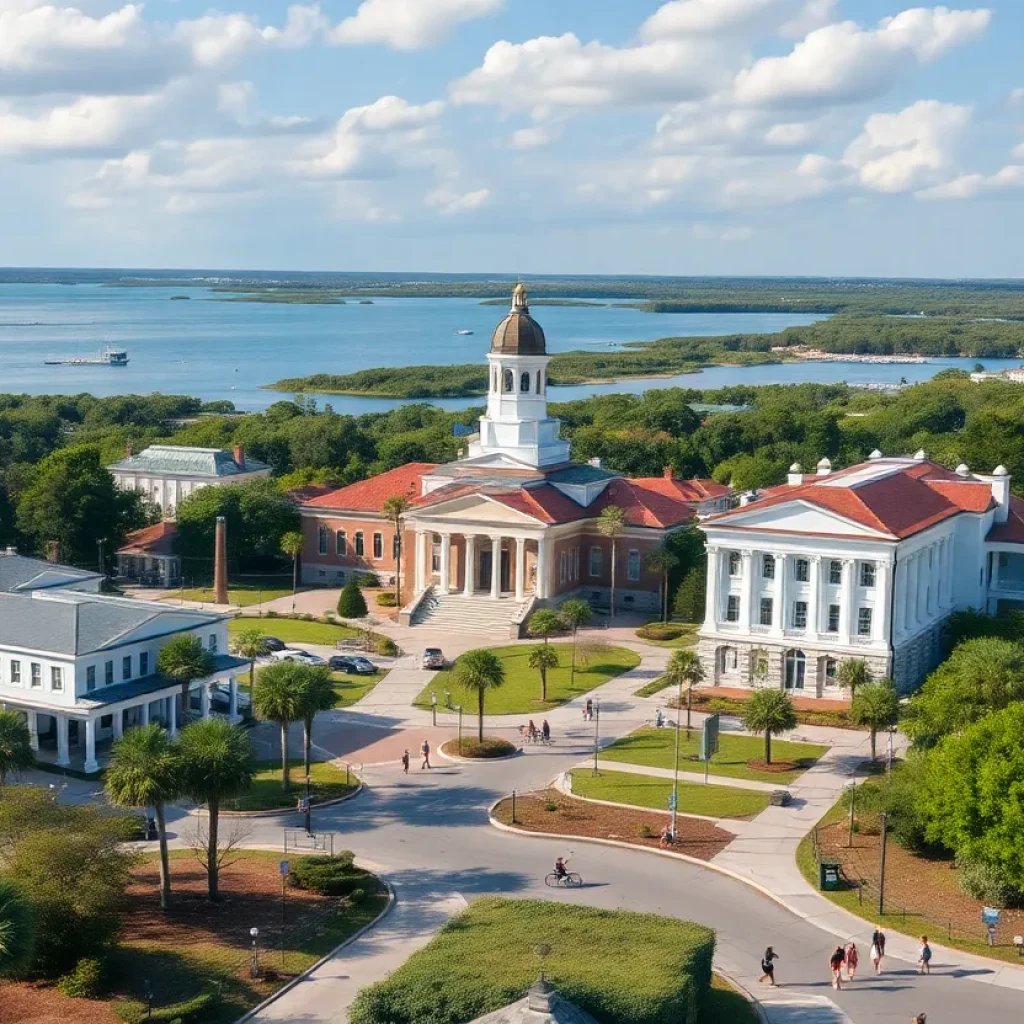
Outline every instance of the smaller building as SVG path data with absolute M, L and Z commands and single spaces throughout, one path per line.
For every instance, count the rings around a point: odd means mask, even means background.
M 14 593 L 27 594 L 33 591 L 73 590 L 82 592 L 99 593 L 104 577 L 99 573 L 19 554 L 13 546 L 0 551 L 0 593 Z
M 181 558 L 175 551 L 177 528 L 175 522 L 166 520 L 159 523 L 127 534 L 124 545 L 117 551 L 117 575 L 121 579 L 146 586 L 163 587 L 177 586 L 181 581 Z
M 118 488 L 143 492 L 147 499 L 159 506 L 166 517 L 173 518 L 181 501 L 203 487 L 239 484 L 270 475 L 271 467 L 264 463 L 247 457 L 242 446 L 236 445 L 233 450 L 167 445 L 152 445 L 136 455 L 129 446 L 125 458 L 108 467 Z

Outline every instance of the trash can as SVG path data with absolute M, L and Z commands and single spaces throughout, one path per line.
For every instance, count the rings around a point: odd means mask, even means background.
M 819 864 L 819 890 L 838 890 L 841 886 L 841 865 L 838 863 L 821 861 Z

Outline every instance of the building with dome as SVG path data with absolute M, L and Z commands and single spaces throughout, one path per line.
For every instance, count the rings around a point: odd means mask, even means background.
M 626 526 L 616 545 L 615 584 L 617 609 L 649 613 L 660 609 L 660 574 L 647 568 L 646 556 L 672 532 L 689 526 L 697 517 L 729 508 L 731 490 L 710 480 L 680 480 L 667 467 L 659 478 L 626 478 L 596 463 L 572 463 L 569 443 L 560 437 L 560 422 L 547 414 L 547 346 L 543 329 L 530 313 L 525 285 L 515 287 L 509 312 L 494 330 L 488 355 L 489 375 L 486 412 L 462 459 L 446 464 L 412 463 L 312 499 L 301 506 L 304 541 L 302 560 L 303 583 L 337 586 L 358 572 L 373 571 L 384 583 L 392 580 L 401 559 L 404 621 L 463 628 L 508 626 L 514 633 L 539 601 L 554 604 L 577 594 L 600 606 L 610 603 L 612 543 L 597 530 L 598 515 L 610 505 L 623 508 Z M 410 503 L 398 537 L 393 523 L 382 514 L 385 502 L 398 495 Z

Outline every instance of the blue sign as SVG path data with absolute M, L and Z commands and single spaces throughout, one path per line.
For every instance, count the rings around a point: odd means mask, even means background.
M 991 927 L 998 925 L 1000 917 L 1000 910 L 995 908 L 987 907 L 983 907 L 981 913 L 982 923 Z
M 668 807 L 670 811 L 676 811 L 677 807 L 677 799 L 675 793 L 670 793 L 668 800 Z
M 282 860 L 279 865 L 280 874 L 282 878 L 286 877 L 288 874 L 290 869 L 288 860 Z

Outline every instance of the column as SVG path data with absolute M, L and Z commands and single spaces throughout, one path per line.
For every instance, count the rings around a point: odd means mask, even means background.
M 905 595 L 907 580 L 907 563 L 905 559 L 900 559 L 896 564 L 893 586 L 892 603 L 895 620 L 894 625 L 895 637 L 902 638 L 906 628 L 906 606 Z
M 139 726 L 148 726 L 150 719 L 150 706 L 148 700 L 139 706 Z
M 739 624 L 745 631 L 749 631 L 752 620 L 753 590 L 752 567 L 752 552 L 748 550 L 741 550 L 741 586 Z
M 719 548 L 709 545 L 706 549 L 707 561 L 707 569 L 705 623 L 709 629 L 716 629 L 718 624 L 718 602 Z
M 775 553 L 775 571 L 772 631 L 773 635 L 782 636 L 784 632 L 785 617 L 786 581 L 789 564 L 788 554 L 780 553 Z
M 945 590 L 946 606 L 950 608 L 954 607 L 955 603 L 954 584 L 954 573 L 955 543 L 953 535 L 946 538 L 946 555 L 945 566 L 943 577 Z
M 807 620 L 807 634 L 811 639 L 816 640 L 819 627 L 819 611 L 821 600 L 821 557 L 813 554 L 810 558 L 809 573 L 809 590 Z
M 421 592 L 426 588 L 425 567 L 425 553 L 424 555 L 426 534 L 421 531 L 416 531 L 415 538 L 415 549 L 414 568 L 415 588 L 416 594 Z
M 464 585 L 463 590 L 464 596 L 468 597 L 472 595 L 475 589 L 476 571 L 476 549 L 475 545 L 476 539 L 475 535 L 465 535 L 465 554 Z
M 123 737 L 123 729 L 124 709 L 119 709 L 112 713 L 112 732 L 114 741 Z
M 229 682 L 229 720 L 234 721 L 238 719 L 238 684 L 236 676 L 231 676 Z
M 83 770 L 87 773 L 98 771 L 99 765 L 96 759 L 95 745 L 96 737 L 96 719 L 88 717 L 85 721 L 85 759 Z
M 56 712 L 55 716 L 57 735 L 57 748 L 58 754 L 56 764 L 62 767 L 66 767 L 70 765 L 69 747 L 69 721 L 67 716 Z
M 853 604 L 855 559 L 844 559 L 842 564 L 840 612 L 840 619 L 839 642 L 845 644 L 850 643 L 854 613 Z
M 177 722 L 177 695 L 172 695 L 167 698 L 168 704 L 168 712 L 167 716 L 168 732 L 171 737 L 176 736 L 178 731 Z
M 888 643 L 890 631 L 890 563 L 886 561 L 877 561 L 875 572 L 875 599 L 872 629 L 872 639 L 877 643 Z
M 917 563 L 916 610 L 916 617 L 919 624 L 925 624 L 928 620 L 927 597 L 927 588 L 929 572 L 928 559 L 928 549 L 922 549 L 917 556 Z
M 500 597 L 501 569 L 501 550 L 502 540 L 500 536 L 491 537 L 491 550 L 492 554 L 491 563 L 491 598 L 496 600 Z
M 36 711 L 30 710 L 26 712 L 26 723 L 29 731 L 30 741 L 30 748 L 34 751 L 39 751 L 39 745 L 38 720 Z
M 536 596 L 540 599 L 545 599 L 549 596 L 548 577 L 549 549 L 550 541 L 545 537 L 541 537 L 538 541 L 537 570 L 537 589 Z
M 526 541 L 524 537 L 516 537 L 516 544 L 515 587 L 515 598 L 517 602 L 523 602 L 525 594 L 525 569 Z
M 926 618 L 932 620 L 936 608 L 937 566 L 937 546 L 933 544 L 927 548 L 924 560 L 924 571 L 922 591 Z
M 907 570 L 905 599 L 906 613 L 906 627 L 909 633 L 915 631 L 918 624 L 916 602 L 918 574 L 918 554 L 915 552 L 907 558 Z
M 207 684 L 201 684 L 200 688 L 201 706 L 201 717 L 205 720 L 210 718 L 210 691 Z
M 441 594 L 447 594 L 449 591 L 449 583 L 451 552 L 451 539 L 449 534 L 445 533 L 441 535 L 439 589 Z

